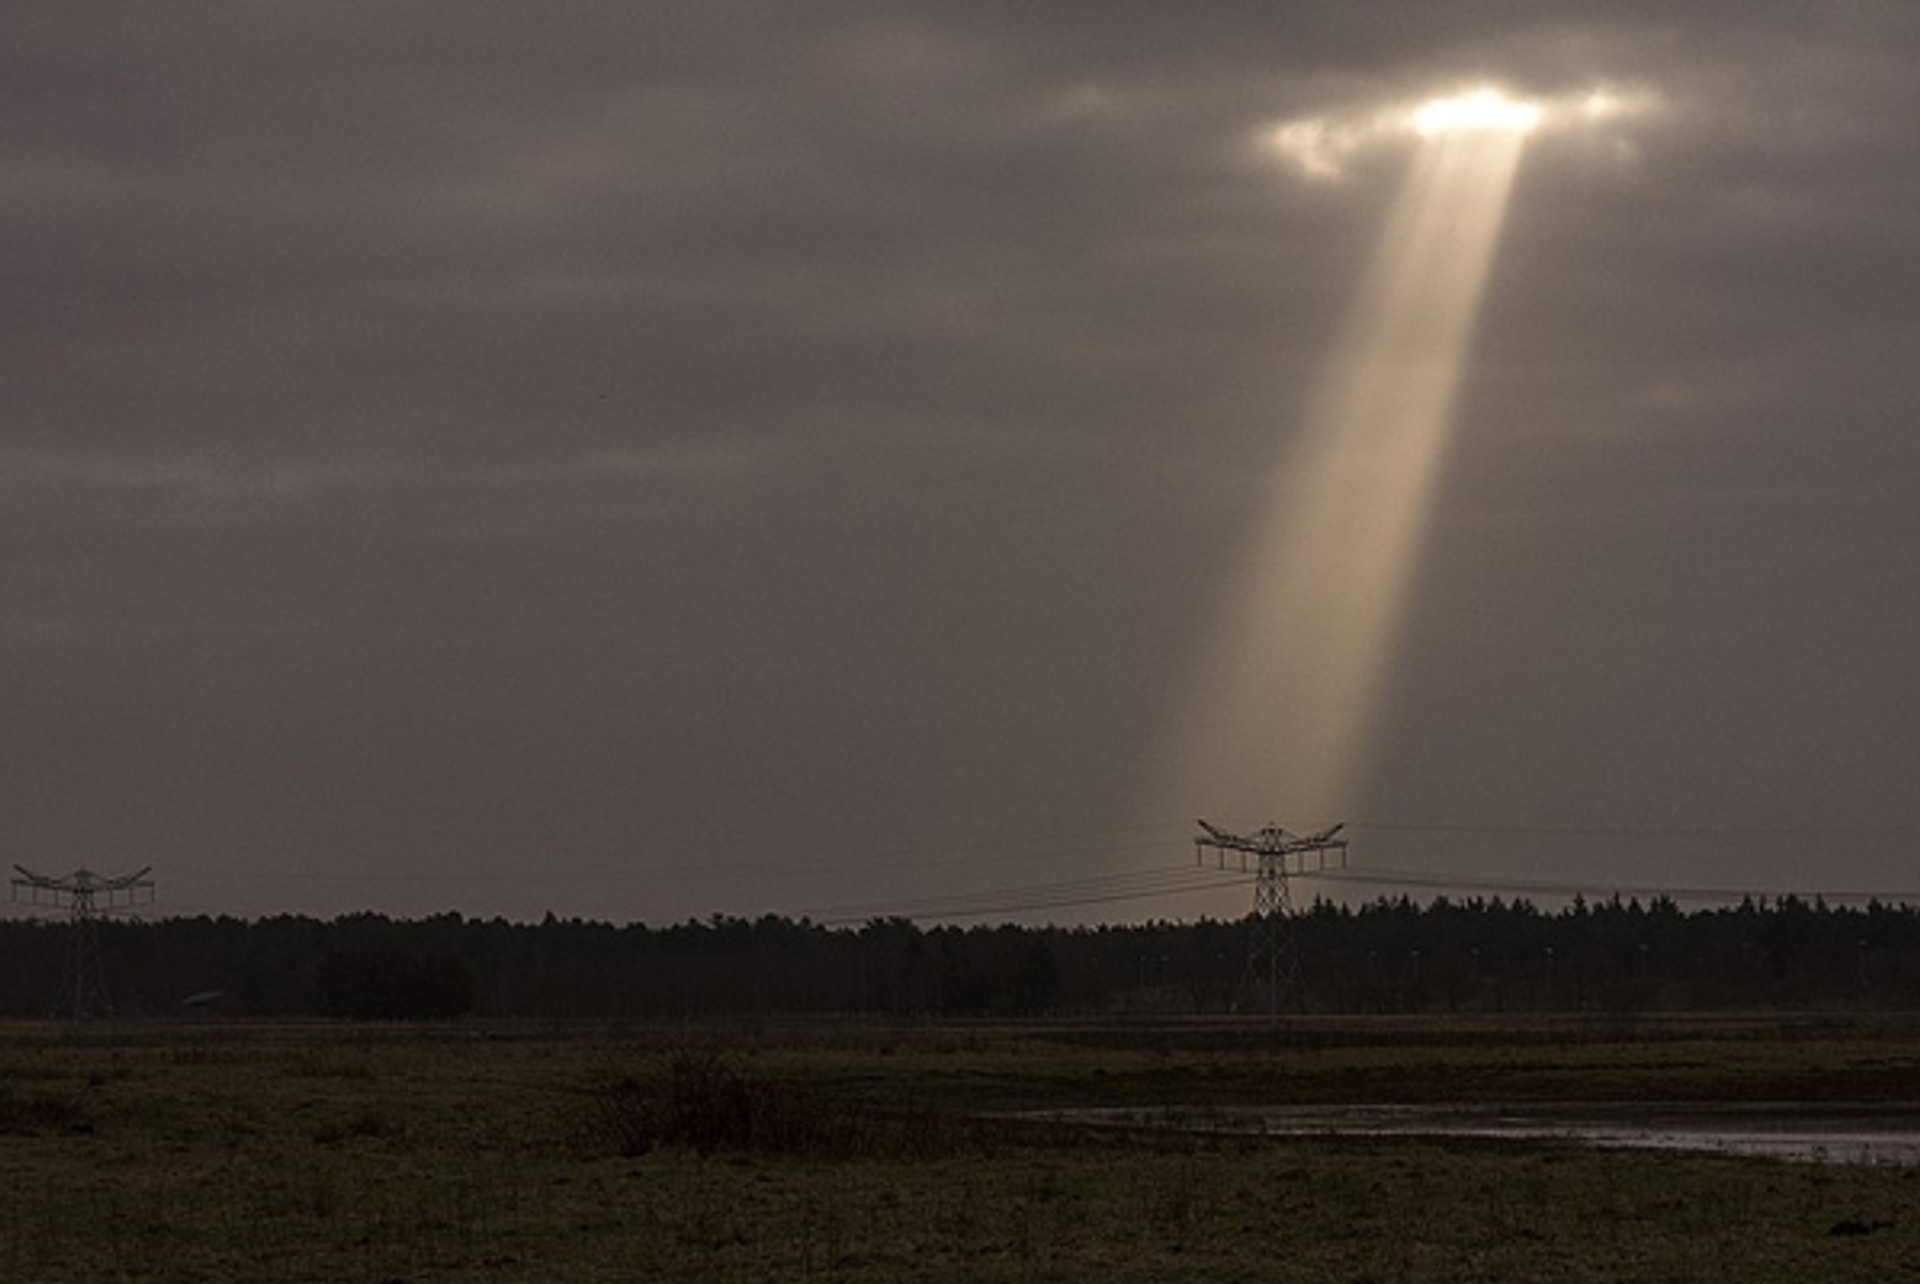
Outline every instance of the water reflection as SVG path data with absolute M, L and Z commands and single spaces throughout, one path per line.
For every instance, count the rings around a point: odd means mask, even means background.
M 1042 1112 L 1027 1117 L 1094 1125 L 1197 1133 L 1340 1138 L 1389 1137 L 1568 1143 L 1579 1145 L 1767 1157 L 1804 1162 L 1920 1165 L 1920 1103 L 1559 1104 L 1536 1106 L 1384 1105 L 1284 1107 L 1211 1107 L 1098 1108 Z

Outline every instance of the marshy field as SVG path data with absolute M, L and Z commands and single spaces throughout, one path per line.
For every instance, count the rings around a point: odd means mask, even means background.
M 1899 1016 L 1587 1018 L 1543 1017 L 985 1023 L 762 1022 L 633 1027 L 282 1024 L 0 1025 L 0 1279 L 30 1284 L 82 1281 L 774 1280 L 1077 1281 L 1882 1281 L 1920 1276 L 1920 1172 L 1897 1144 L 1920 1134 L 1920 1022 Z M 1832 1140 L 1855 1134 L 1893 1143 L 1856 1152 Z M 1808 1145 L 1746 1146 L 1753 1135 Z

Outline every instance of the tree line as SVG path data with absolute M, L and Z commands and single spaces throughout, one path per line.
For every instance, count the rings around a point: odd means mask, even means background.
M 751 919 L 721 915 L 658 928 L 553 917 L 534 923 L 446 914 L 410 920 L 365 913 L 324 920 L 300 916 L 163 918 L 152 922 L 100 921 L 91 928 L 117 1016 L 153 1017 L 199 1013 L 387 1019 L 501 1018 L 626 1020 L 760 1013 L 1004 1016 L 1130 1012 L 1215 1013 L 1265 1009 L 1264 991 L 1248 967 L 1252 922 L 1211 920 L 1075 927 L 922 925 L 894 917 L 842 928 L 772 915 Z M 1319 901 L 1290 921 L 1301 981 L 1283 1000 L 1310 1012 L 1630 1011 L 1920 1006 L 1920 910 L 1904 905 L 1840 906 L 1790 897 L 1687 912 L 1668 899 L 1572 903 L 1550 911 L 1523 900 L 1384 898 L 1358 907 Z M 0 1016 L 55 1016 L 68 992 L 76 926 L 65 922 L 0 920 Z

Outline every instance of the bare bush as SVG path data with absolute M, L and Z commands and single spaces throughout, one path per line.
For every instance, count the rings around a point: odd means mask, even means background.
M 0 1084 L 0 1134 L 81 1133 L 93 1131 L 93 1125 L 87 1114 L 83 1103 L 76 1097 L 48 1092 L 16 1094 L 4 1084 Z
M 587 1094 L 588 1108 L 583 1122 L 591 1144 L 631 1158 L 659 1147 L 692 1149 L 700 1154 L 724 1153 L 833 1157 L 886 1155 L 913 1156 L 949 1153 L 971 1140 L 965 1123 L 920 1105 L 884 1106 L 843 1096 L 816 1085 L 750 1075 L 725 1056 L 711 1050 L 681 1049 L 639 1072 L 613 1075 Z

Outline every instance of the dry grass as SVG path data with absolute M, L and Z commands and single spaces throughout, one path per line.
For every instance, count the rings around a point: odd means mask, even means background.
M 1417 1142 L 1237 1141 L 977 1127 L 971 1108 L 1029 1102 L 1111 1104 L 1204 1086 L 1236 1102 L 1288 1099 L 1357 1071 L 1404 1099 L 1420 1081 L 1552 1084 L 1575 1096 L 1597 1085 L 1706 1083 L 1721 1061 L 1729 1084 L 1859 1085 L 1864 1059 L 1905 1066 L 1916 1049 L 1900 1035 L 1860 1030 L 1852 1040 L 1682 1038 L 1570 1045 L 1562 1058 L 1531 1037 L 1294 1048 L 1266 1043 L 1194 1050 L 1154 1035 L 1131 1047 L 1034 1030 L 937 1029 L 686 1037 L 506 1037 L 325 1028 L 133 1031 L 81 1041 L 43 1031 L 0 1031 L 0 1279 L 56 1284 L 69 1281 L 769 1280 L 1565 1280 L 1890 1280 L 1920 1271 L 1920 1172 L 1522 1146 Z

